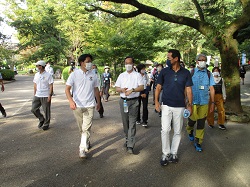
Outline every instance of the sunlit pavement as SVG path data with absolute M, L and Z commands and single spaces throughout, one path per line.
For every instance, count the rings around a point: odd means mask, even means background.
M 64 93 L 64 84 L 59 80 L 55 80 L 55 95 L 52 102 L 52 117 L 50 129 L 46 131 L 37 128 L 38 121 L 30 111 L 33 92 L 32 76 L 17 76 L 16 81 L 5 85 L 5 92 L 1 93 L 1 103 L 5 107 L 8 117 L 0 119 L 0 187 L 7 187 L 38 186 L 45 187 L 77 187 L 92 186 L 96 187 L 129 186 L 170 186 L 215 187 L 224 186 L 235 187 L 250 186 L 250 148 L 250 131 L 249 124 L 226 123 L 227 131 L 220 130 L 217 126 L 213 129 L 206 128 L 202 154 L 196 152 L 192 143 L 190 143 L 183 127 L 182 138 L 179 150 L 179 163 L 162 167 L 159 162 L 161 157 L 160 119 L 154 111 L 152 103 L 152 92 L 149 101 L 149 127 L 147 128 L 137 125 L 135 155 L 127 154 L 123 146 L 124 139 L 118 102 L 119 96 L 111 96 L 109 102 L 103 102 L 105 110 L 104 118 L 99 118 L 99 114 L 95 112 L 91 137 L 91 149 L 86 160 L 79 159 L 78 150 L 80 135 L 73 115 L 70 109 Z M 244 104 L 250 104 L 249 96 L 250 90 L 250 72 L 247 72 L 245 85 L 241 86 Z

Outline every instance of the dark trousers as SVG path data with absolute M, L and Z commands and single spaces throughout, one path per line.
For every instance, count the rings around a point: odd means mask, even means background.
M 140 113 L 140 109 L 141 105 L 141 102 L 143 107 L 142 110 L 143 108 L 142 117 L 143 122 L 147 122 L 148 118 L 148 96 L 149 96 L 147 93 L 146 98 L 142 98 L 141 95 L 138 100 L 139 104 L 138 110 L 137 121 L 141 122 L 139 121 L 141 121 L 140 115 L 141 117 Z
M 42 98 L 34 96 L 33 99 L 32 103 L 32 107 L 31 112 L 38 118 L 40 122 L 44 121 L 44 126 L 49 126 L 50 122 L 51 114 L 51 109 L 50 111 L 51 106 L 51 102 L 48 102 L 48 97 L 40 97 Z M 41 114 L 40 109 L 41 105 L 45 114 L 45 117 Z
M 100 115 L 103 115 L 104 111 L 103 105 L 101 101 L 101 96 L 100 99 L 100 108 L 98 112 Z M 97 101 L 95 97 L 96 103 Z
M 1 104 L 0 102 L 0 110 L 3 116 L 4 114 L 5 116 L 5 110 Z
M 135 148 L 134 147 L 135 143 L 136 127 L 136 121 L 138 110 L 138 99 L 132 100 L 127 101 L 128 108 L 128 112 L 126 113 L 125 114 L 123 105 L 124 101 L 123 99 L 120 99 L 119 103 L 120 107 L 120 109 L 123 125 L 123 129 L 126 136 L 126 143 L 127 147 Z
M 110 84 L 109 83 L 105 83 L 104 86 L 105 101 L 106 99 L 107 101 L 110 95 L 109 94 Z

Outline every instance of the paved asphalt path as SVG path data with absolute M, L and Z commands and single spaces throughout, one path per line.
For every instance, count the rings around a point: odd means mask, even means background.
M 78 152 L 80 137 L 72 112 L 69 108 L 64 92 L 65 85 L 60 80 L 56 80 L 54 85 L 55 95 L 52 100 L 52 114 L 51 127 L 47 132 L 37 128 L 38 121 L 30 111 L 33 92 L 32 76 L 17 76 L 16 81 L 5 85 L 6 90 L 1 95 L 1 101 L 7 112 L 8 118 L 0 118 L 0 187 L 22 187 L 26 186 L 35 187 L 114 187 L 129 187 L 166 186 L 177 187 L 181 186 L 188 187 L 241 187 L 250 186 L 250 129 L 249 124 L 239 124 L 227 122 L 227 131 L 218 130 L 218 126 L 213 129 L 206 128 L 202 154 L 196 152 L 192 143 L 190 143 L 183 127 L 182 138 L 179 150 L 179 163 L 162 167 L 159 163 L 161 156 L 160 119 L 154 111 L 151 93 L 149 105 L 149 128 L 145 128 L 138 125 L 136 138 L 135 155 L 129 155 L 123 146 L 124 138 L 118 104 L 119 96 L 111 96 L 110 101 L 103 103 L 105 109 L 104 118 L 100 119 L 96 111 L 93 123 L 91 138 L 92 147 L 86 160 L 79 159 Z M 246 81 L 242 89 L 242 96 L 244 104 L 250 104 L 249 94 L 250 76 L 248 72 Z

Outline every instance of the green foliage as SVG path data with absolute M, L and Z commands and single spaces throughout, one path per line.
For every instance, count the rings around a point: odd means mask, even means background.
M 61 55 L 65 55 L 65 48 L 67 45 L 67 41 L 62 33 L 57 29 L 58 23 L 56 12 L 53 5 L 48 2 L 46 3 L 40 0 L 38 1 L 26 1 L 27 9 L 23 9 L 17 5 L 13 4 L 11 5 L 15 8 L 11 11 L 16 15 L 11 24 L 11 26 L 15 27 L 18 32 L 18 37 L 20 41 L 20 50 L 23 57 L 25 59 L 28 61 L 36 61 L 42 59 L 52 61 L 56 64 L 60 61 Z
M 0 72 L 4 80 L 10 80 L 14 79 L 14 75 L 16 75 L 13 73 L 15 72 L 9 69 L 1 69 Z
M 69 76 L 69 71 L 71 67 L 72 66 L 67 66 L 69 67 L 65 67 L 62 72 L 62 79 L 66 82 Z
M 55 73 L 57 69 L 60 69 L 62 73 L 64 68 L 63 66 L 50 66 L 53 68 L 54 72 Z

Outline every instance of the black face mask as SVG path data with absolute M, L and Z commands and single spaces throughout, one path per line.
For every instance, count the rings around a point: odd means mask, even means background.
M 166 65 L 170 68 L 172 68 L 172 65 L 170 60 L 168 58 L 166 61 Z

